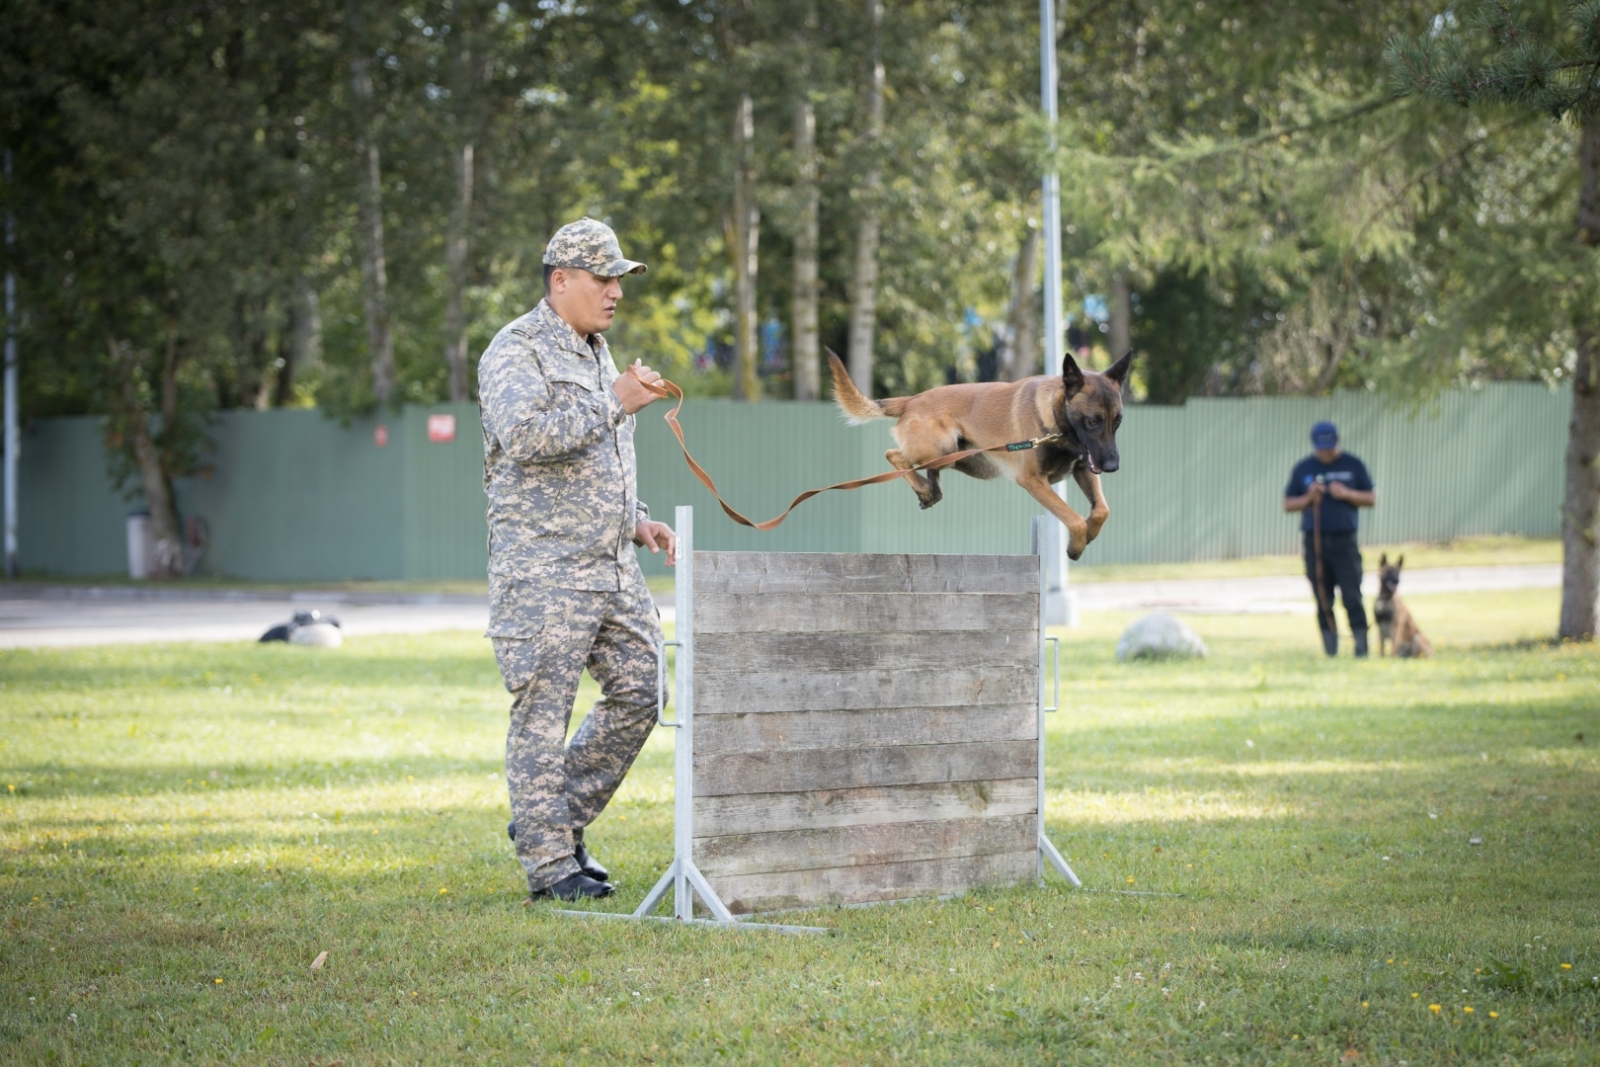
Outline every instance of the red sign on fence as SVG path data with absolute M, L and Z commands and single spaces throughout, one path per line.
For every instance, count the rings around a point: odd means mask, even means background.
M 388 431 L 386 425 L 380 424 L 375 428 L 374 435 L 374 443 L 376 447 L 382 448 L 387 446 L 388 442 Z
M 452 414 L 429 414 L 427 421 L 427 434 L 429 442 L 442 443 L 452 442 L 456 435 L 456 417 Z

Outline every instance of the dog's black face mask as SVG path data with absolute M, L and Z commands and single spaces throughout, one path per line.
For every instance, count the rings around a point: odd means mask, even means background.
M 1104 373 L 1081 370 L 1070 354 L 1064 357 L 1062 374 L 1065 387 L 1064 418 L 1075 434 L 1084 451 L 1085 462 L 1091 472 L 1098 474 L 1116 472 L 1121 465 L 1114 435 L 1122 422 L 1122 391 L 1130 369 L 1133 352 L 1129 350 Z
M 1392 597 L 1397 590 L 1401 577 L 1401 569 L 1403 565 L 1403 555 L 1397 558 L 1393 566 L 1389 564 L 1385 552 L 1380 559 L 1380 589 L 1382 594 Z

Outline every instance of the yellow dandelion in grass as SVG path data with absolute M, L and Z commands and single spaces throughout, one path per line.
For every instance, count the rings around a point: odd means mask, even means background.
M 1429 1010 L 1436 1014 L 1440 1013 L 1442 1009 L 1441 1005 L 1437 1003 L 1429 1004 Z
M 1496 1011 L 1490 1011 L 1488 1014 L 1490 1018 L 1498 1018 L 1500 1014 Z
M 1464 1006 L 1462 1010 L 1464 1013 L 1469 1014 L 1474 1013 L 1474 1008 L 1471 1006 Z
M 1360 1002 L 1362 1009 L 1368 1008 L 1370 1002 L 1364 1000 L 1364 1001 Z
M 1420 994 L 1414 991 L 1411 995 L 1411 999 L 1419 999 Z
M 1561 963 L 1560 965 L 1561 969 L 1566 970 L 1572 970 L 1573 965 L 1569 963 Z
M 214 984 L 219 985 L 223 984 L 224 980 L 219 977 L 214 979 Z
M 441 887 L 438 891 L 439 895 L 446 895 L 449 891 L 448 887 Z

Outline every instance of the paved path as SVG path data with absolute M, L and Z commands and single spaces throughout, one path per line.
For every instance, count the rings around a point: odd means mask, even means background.
M 338 619 L 346 635 L 474 630 L 481 634 L 487 627 L 487 607 L 483 598 L 414 595 L 378 596 L 344 593 L 263 594 L 134 588 L 0 587 L 0 648 L 85 645 L 161 641 L 253 641 L 272 626 L 289 620 L 295 611 L 317 609 Z
M 135 587 L 96 588 L 30 585 L 0 585 L 0 648 L 66 646 L 161 641 L 253 641 L 271 626 L 288 620 L 294 611 L 315 608 L 338 618 L 347 634 L 420 633 L 453 630 L 484 632 L 488 611 L 482 598 L 438 595 L 297 592 L 292 594 Z M 1178 614 L 1260 613 L 1311 614 L 1314 609 L 1306 582 L 1300 577 L 1253 578 L 1090 583 L 1076 584 L 1082 610 L 1164 610 Z M 1559 586 L 1558 564 L 1424 569 L 1406 572 L 1402 589 L 1409 594 Z M 1376 574 L 1367 574 L 1367 595 L 1376 593 Z M 673 611 L 667 602 L 661 612 L 669 622 Z
M 1217 614 L 1250 613 L 1315 614 L 1315 606 L 1308 583 L 1303 576 L 1084 583 L 1074 586 L 1078 592 L 1080 610 L 1163 610 L 1178 614 Z M 1560 566 L 1556 564 L 1416 569 L 1403 571 L 1402 595 L 1456 592 L 1560 587 Z M 1377 595 L 1377 571 L 1366 572 L 1362 588 L 1369 599 Z

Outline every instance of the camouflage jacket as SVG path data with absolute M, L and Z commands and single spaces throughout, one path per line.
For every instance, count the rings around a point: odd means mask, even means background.
M 533 310 L 504 327 L 485 350 L 478 367 L 481 418 L 485 442 L 485 485 L 489 534 L 489 571 L 494 587 L 521 583 L 580 590 L 615 591 L 625 587 L 639 567 L 632 545 L 636 523 L 648 518 L 648 509 L 638 500 L 633 418 L 625 413 L 610 384 L 618 375 L 605 340 L 596 335 L 592 347 L 542 300 Z

